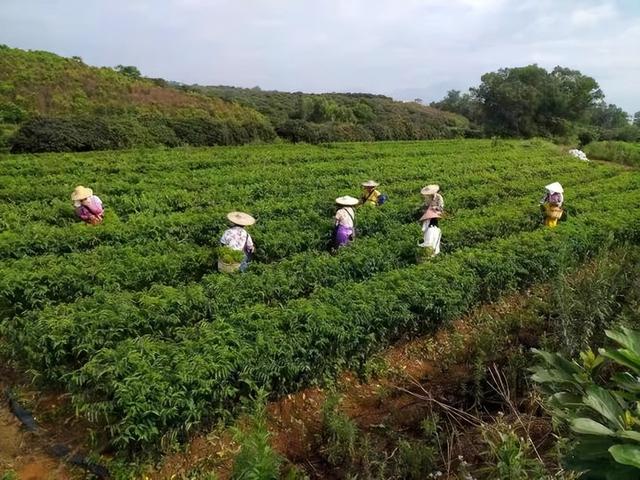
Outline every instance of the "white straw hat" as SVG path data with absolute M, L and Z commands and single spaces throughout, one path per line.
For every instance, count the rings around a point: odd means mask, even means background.
M 82 186 L 77 186 L 74 190 L 71 195 L 71 200 L 74 201 L 81 201 L 93 195 L 93 193 L 92 189 Z
M 344 206 L 354 206 L 358 204 L 359 200 L 353 197 L 349 196 L 343 196 L 336 198 L 335 202 L 339 205 Z
M 361 185 L 364 187 L 375 187 L 379 186 L 379 183 L 373 180 L 369 180 L 367 181 L 362 183 Z
M 552 193 L 563 193 L 564 191 L 562 186 L 559 182 L 555 182 L 545 186 L 546 190 Z
M 439 185 L 435 184 L 430 184 L 432 185 L 428 185 L 421 189 L 420 193 L 423 195 L 432 195 L 439 192 L 440 188 Z
M 256 222 L 255 218 L 250 215 L 246 213 L 240 212 L 231 212 L 227 215 L 227 219 L 234 224 L 240 226 L 248 226 L 252 225 Z

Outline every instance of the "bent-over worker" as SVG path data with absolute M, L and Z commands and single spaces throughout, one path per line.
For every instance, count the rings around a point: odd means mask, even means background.
M 239 269 L 242 273 L 246 270 L 249 264 L 252 255 L 255 251 L 255 245 L 250 235 L 244 228 L 255 224 L 255 219 L 251 215 L 241 212 L 231 212 L 226 216 L 232 226 L 225 231 L 220 239 L 221 245 L 226 246 L 234 250 L 244 252 L 244 257 Z
M 382 205 L 386 201 L 387 197 L 375 188 L 379 186 L 379 183 L 373 180 L 369 180 L 362 183 L 363 190 L 360 201 L 361 205 L 368 205 L 375 206 Z
M 92 189 L 82 186 L 77 186 L 71 194 L 71 199 L 73 202 L 76 216 L 88 224 L 95 225 L 102 224 L 104 212 L 102 201 L 98 196 L 94 195 Z
M 338 208 L 335 215 L 334 238 L 334 246 L 337 248 L 344 246 L 351 242 L 355 236 L 355 210 L 353 207 L 359 203 L 357 198 L 349 196 L 343 196 L 337 198 L 335 201 Z
M 441 218 L 444 211 L 444 200 L 441 194 L 439 185 L 435 184 L 424 186 L 420 192 L 424 199 L 426 210 L 423 218 L 429 215 L 430 225 L 438 226 L 438 219 Z
M 563 211 L 562 206 L 564 202 L 563 187 L 559 182 L 555 182 L 545 186 L 545 193 L 540 202 L 545 216 L 545 226 L 552 228 L 556 227 L 558 220 L 562 217 Z
M 440 254 L 441 231 L 438 225 L 438 220 L 443 217 L 444 209 L 444 200 L 440 192 L 440 186 L 433 184 L 422 188 L 420 193 L 424 197 L 426 209 L 419 221 L 422 222 L 423 242 L 419 245 L 422 247 L 430 247 L 433 251 L 433 256 Z

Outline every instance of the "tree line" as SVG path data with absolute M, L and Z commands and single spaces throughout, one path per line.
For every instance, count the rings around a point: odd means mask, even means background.
M 507 68 L 484 74 L 479 85 L 465 93 L 451 89 L 441 101 L 430 103 L 433 107 L 463 115 L 470 120 L 472 127 L 480 135 L 514 137 L 577 137 L 582 144 L 597 140 L 640 141 L 640 112 L 636 112 L 632 119 L 622 108 L 606 102 L 604 94 L 595 79 L 580 72 L 559 66 L 549 71 L 534 64 L 523 67 Z

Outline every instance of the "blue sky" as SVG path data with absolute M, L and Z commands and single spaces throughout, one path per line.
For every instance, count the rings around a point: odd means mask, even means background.
M 597 78 L 609 101 L 632 113 L 640 110 L 640 0 L 241 0 L 0 0 L 0 42 L 14 47 L 52 51 L 67 56 L 78 55 L 91 65 L 135 64 L 146 75 L 191 83 L 244 86 L 291 91 L 362 91 L 385 94 L 402 99 L 422 98 L 426 101 L 441 99 L 449 88 L 464 90 L 479 83 L 481 74 L 503 67 L 536 63 L 548 69 L 560 65 L 576 69 Z

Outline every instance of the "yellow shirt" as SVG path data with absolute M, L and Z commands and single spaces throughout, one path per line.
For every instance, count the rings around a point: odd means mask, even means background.
M 363 205 L 366 204 L 377 206 L 378 204 L 378 199 L 381 194 L 378 190 L 374 190 L 371 192 L 364 190 L 361 197 L 361 202 Z

